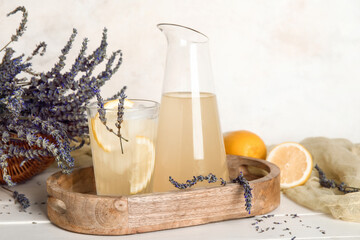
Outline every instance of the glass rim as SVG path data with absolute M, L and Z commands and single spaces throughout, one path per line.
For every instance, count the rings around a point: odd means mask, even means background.
M 177 24 L 169 23 L 160 23 L 156 25 L 161 31 L 163 29 L 160 27 L 164 26 L 179 27 L 180 27 L 184 29 L 190 30 L 199 34 L 203 36 L 206 39 L 203 41 L 192 41 L 190 42 L 197 43 L 207 43 L 209 41 L 209 37 L 204 34 L 201 32 L 192 28 Z
M 134 102 L 144 102 L 153 103 L 153 105 L 149 106 L 144 106 L 140 108 L 128 108 L 130 109 L 137 110 L 142 109 L 140 110 L 154 109 L 159 108 L 160 104 L 159 102 L 153 100 L 143 99 L 135 98 L 137 99 L 127 99 Z M 99 109 L 99 108 L 96 101 L 90 103 L 85 106 L 87 108 L 85 109 L 94 110 Z M 117 111 L 117 109 L 107 108 L 104 107 L 104 110 L 109 111 Z M 104 103 L 111 101 L 113 100 L 107 100 L 109 101 L 104 101 Z

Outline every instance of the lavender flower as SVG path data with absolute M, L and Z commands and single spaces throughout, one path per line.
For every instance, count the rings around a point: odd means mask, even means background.
M 336 184 L 334 180 L 331 180 L 327 179 L 325 173 L 319 168 L 317 164 L 316 163 L 315 168 L 319 173 L 319 175 L 320 185 L 327 188 L 335 188 L 336 186 Z
M 119 137 L 121 149 L 122 153 L 124 153 L 123 149 L 123 145 L 122 142 L 123 138 L 121 134 L 121 123 L 123 122 L 124 108 L 124 102 L 126 97 L 128 97 L 125 94 L 126 86 L 124 86 L 121 91 L 120 93 L 120 97 L 118 105 L 117 117 L 117 121 L 115 124 L 118 130 L 117 135 Z
M 104 107 L 104 101 L 100 94 L 100 90 L 95 87 L 93 89 L 97 99 L 99 118 L 102 123 L 106 128 L 107 130 L 115 135 L 119 138 L 121 150 L 124 154 L 122 140 L 129 141 L 121 135 L 121 124 L 123 120 L 124 110 L 124 105 L 125 99 L 127 96 L 125 94 L 126 86 L 124 86 L 120 92 L 119 95 L 119 99 L 117 115 L 117 121 L 115 125 L 118 131 L 115 134 L 114 130 L 107 125 L 106 113 L 106 109 Z
M 19 203 L 22 211 L 26 211 L 26 207 L 27 209 L 30 205 L 30 202 L 28 198 L 23 194 L 16 192 L 18 191 L 13 191 L 3 186 L 1 186 L 1 188 L 11 193 L 15 201 L 15 203 Z
M 169 180 L 174 186 L 175 187 L 179 189 L 186 189 L 191 187 L 195 185 L 196 183 L 204 181 L 204 180 L 208 182 L 209 183 L 213 183 L 217 182 L 218 179 L 217 178 L 214 174 L 210 173 L 206 176 L 201 175 L 197 176 L 193 176 L 193 179 L 185 181 L 187 182 L 185 183 L 179 183 L 176 181 L 170 176 L 169 175 Z M 221 185 L 225 186 L 226 185 L 226 181 L 220 177 Z
M 244 190 L 245 204 L 246 209 L 249 213 L 250 215 L 250 209 L 251 211 L 252 204 L 251 204 L 253 196 L 252 195 L 252 189 L 250 186 L 249 182 L 244 177 L 242 172 L 240 172 L 240 174 L 237 178 L 233 180 L 234 183 L 238 183 L 243 186 Z
M 316 164 L 315 167 L 319 174 L 319 182 L 321 186 L 328 188 L 338 188 L 338 190 L 346 194 L 346 193 L 359 192 L 360 190 L 360 188 L 351 187 L 346 185 L 343 181 L 339 184 L 338 184 L 333 180 L 328 179 L 325 174 L 320 167 Z
M 19 11 L 23 12 L 23 17 L 20 24 L 18 29 L 16 30 L 16 34 L 11 37 L 12 42 L 13 41 L 17 41 L 19 37 L 23 35 L 23 34 L 26 29 L 27 18 L 28 14 L 25 8 L 26 7 L 20 6 L 22 7 L 17 7 L 16 9 L 6 15 L 8 16 L 12 15 L 18 12 Z
M 16 191 L 14 191 L 13 194 L 13 196 L 15 200 L 15 202 L 18 202 L 21 206 L 22 210 L 24 210 L 30 206 L 30 202 L 28 198 L 23 194 L 21 194 Z
M 43 41 L 35 48 L 31 55 L 24 60 L 24 55 L 15 56 L 15 51 L 7 46 L 21 37 L 26 29 L 27 15 L 25 7 L 18 7 L 7 15 L 12 15 L 20 11 L 24 15 L 14 36 L 12 36 L 10 42 L 0 49 L 3 55 L 0 61 L 0 168 L 4 179 L 8 185 L 14 185 L 7 171 L 8 159 L 15 157 L 24 157 L 22 165 L 28 161 L 37 160 L 44 156 L 53 156 L 64 173 L 70 173 L 74 165 L 74 159 L 70 156 L 71 151 L 80 147 L 84 144 L 85 140 L 89 139 L 87 117 L 85 113 L 86 106 L 93 97 L 97 96 L 95 89 L 99 90 L 118 70 L 122 62 L 122 55 L 120 50 L 114 51 L 107 60 L 107 29 L 103 30 L 100 46 L 94 50 L 91 54 L 87 55 L 88 39 L 84 38 L 79 54 L 69 70 L 65 71 L 65 61 L 76 38 L 77 30 L 73 29 L 71 36 L 61 52 L 58 60 L 50 70 L 38 73 L 31 68 L 31 61 L 36 54 L 42 56 L 46 49 L 46 45 Z M 41 150 L 27 149 L 15 146 L 16 141 L 22 141 L 39 148 Z M 96 68 L 105 61 L 104 70 L 97 71 L 97 75 L 93 74 Z M 69 146 L 75 141 L 76 146 Z
M 45 42 L 40 42 L 33 51 L 31 55 L 32 56 L 29 56 L 26 60 L 26 62 L 32 60 L 34 56 L 38 55 L 43 56 L 45 54 L 47 45 L 46 44 Z M 37 74 L 32 74 L 35 75 L 39 75 Z M 29 73 L 28 70 L 27 72 Z
M 193 179 L 185 181 L 187 182 L 185 183 L 179 183 L 176 181 L 170 176 L 169 175 L 169 180 L 174 186 L 175 187 L 179 189 L 186 189 L 191 187 L 195 185 L 196 183 L 201 182 L 205 180 L 209 183 L 214 183 L 218 181 L 217 177 L 213 174 L 211 173 L 206 176 L 198 175 L 200 176 L 193 176 Z M 239 183 L 244 188 L 245 206 L 246 212 L 247 210 L 250 215 L 252 197 L 253 197 L 251 192 L 252 190 L 248 182 L 243 175 L 241 171 L 240 174 L 237 178 L 232 181 L 234 183 Z M 227 184 L 225 180 L 222 178 L 220 178 L 221 184 L 223 187 Z
M 13 42 L 17 41 L 19 37 L 23 35 L 23 34 L 26 29 L 27 18 L 28 14 L 25 8 L 26 7 L 20 6 L 16 8 L 16 9 L 6 15 L 8 16 L 12 15 L 20 11 L 23 13 L 22 19 L 18 28 L 16 31 L 16 34 L 12 35 L 10 42 L 7 43 L 4 47 L 0 49 L 0 52 Z

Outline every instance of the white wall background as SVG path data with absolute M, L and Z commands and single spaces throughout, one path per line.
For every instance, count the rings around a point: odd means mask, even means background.
M 44 41 L 48 44 L 48 50 L 45 56 L 34 59 L 34 69 L 49 69 L 56 61 L 61 49 L 65 44 L 74 27 L 78 29 L 78 37 L 69 61 L 69 68 L 78 51 L 82 40 L 85 36 L 90 39 L 89 52 L 99 45 L 103 26 L 108 28 L 109 50 L 123 49 L 124 62 L 118 73 L 102 89 L 104 96 L 110 96 L 124 85 L 128 85 L 128 96 L 160 100 L 166 50 L 166 39 L 156 27 L 157 23 L 168 22 L 186 25 L 209 35 L 213 69 L 223 131 L 246 129 L 256 132 L 268 145 L 285 141 L 299 141 L 308 136 L 344 137 L 356 142 L 360 140 L 360 1 L 310 0 L 186 0 L 179 1 L 167 0 L 37 0 L 26 1 L 0 0 L 0 47 L 6 43 L 15 30 L 21 17 L 18 15 L 6 18 L 6 14 L 20 5 L 24 5 L 30 14 L 27 31 L 20 41 L 12 45 L 19 53 L 30 54 L 37 42 Z

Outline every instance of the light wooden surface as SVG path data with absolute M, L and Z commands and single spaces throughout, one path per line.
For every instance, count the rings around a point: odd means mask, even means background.
M 278 207 L 280 200 L 279 169 L 274 165 L 266 161 L 235 156 L 228 156 L 230 176 L 234 178 L 242 171 L 249 181 L 250 185 L 253 189 L 253 197 L 251 214 L 245 211 L 244 203 L 243 188 L 237 184 L 230 183 L 225 186 L 217 186 L 169 192 L 118 197 L 107 197 L 94 195 L 95 189 L 93 170 L 91 167 L 77 170 L 70 175 L 64 175 L 60 173 L 56 173 L 47 180 L 48 202 L 47 212 L 50 220 L 60 227 L 71 231 L 90 234 L 109 235 L 119 235 L 153 231 L 197 225 L 214 222 L 247 217 L 268 213 Z

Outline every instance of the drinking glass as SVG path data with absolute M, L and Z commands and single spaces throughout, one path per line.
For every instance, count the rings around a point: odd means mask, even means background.
M 95 178 L 96 190 L 98 195 L 109 195 L 114 196 L 125 195 L 129 195 L 149 192 L 153 174 L 155 161 L 155 144 L 159 105 L 156 101 L 132 99 L 125 101 L 125 108 L 120 130 L 121 135 L 123 138 L 120 143 L 120 138 L 110 131 L 107 128 L 101 121 L 99 116 L 97 103 L 90 104 L 87 108 L 89 129 Z M 115 125 L 118 119 L 117 106 L 118 100 L 114 100 L 110 104 L 104 103 L 105 109 L 106 125 L 116 133 L 118 130 Z M 114 106 L 106 109 L 110 105 Z

